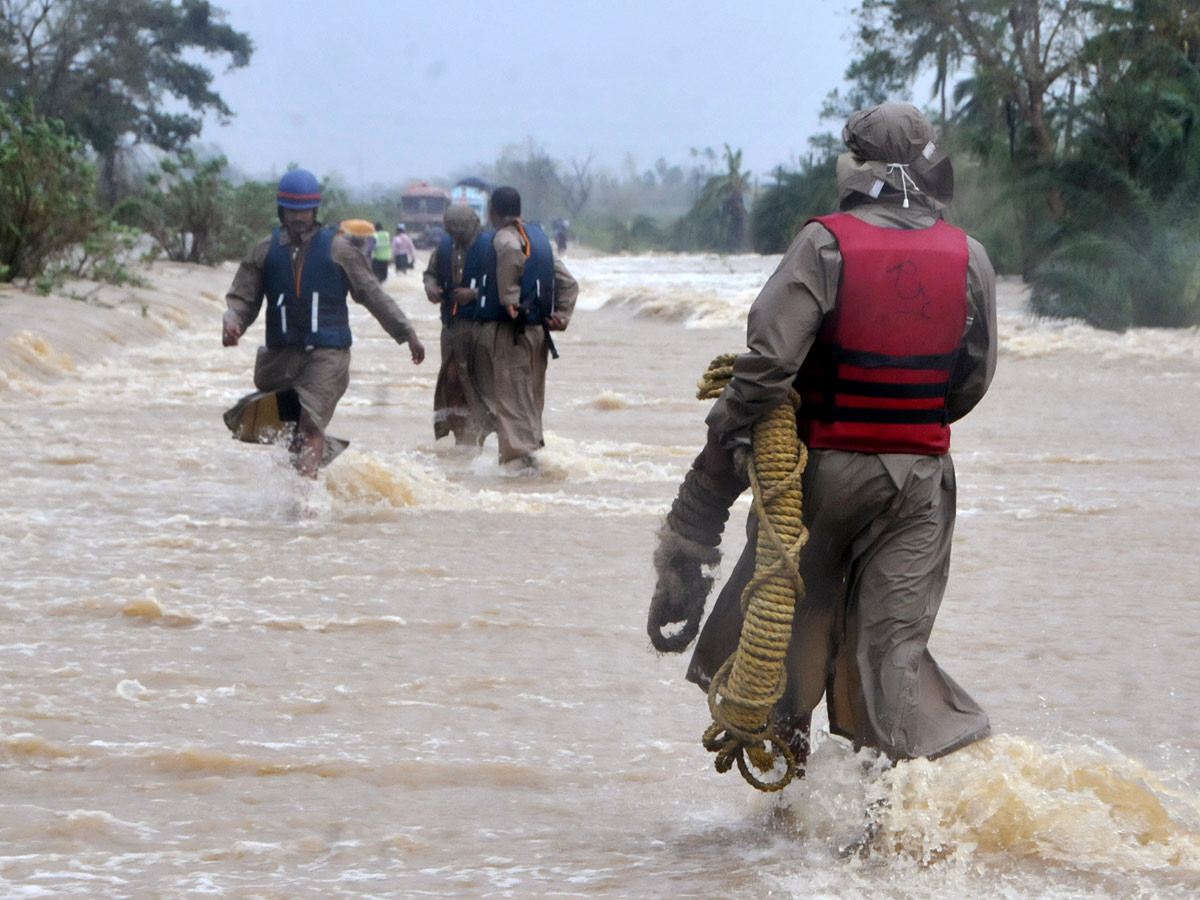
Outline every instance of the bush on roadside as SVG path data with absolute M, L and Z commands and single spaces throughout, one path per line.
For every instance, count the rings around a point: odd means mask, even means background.
M 95 229 L 98 216 L 95 199 L 96 178 L 94 169 L 85 157 L 81 145 L 66 133 L 61 122 L 41 117 L 28 102 L 14 107 L 0 101 L 0 280 L 37 279 L 72 246 L 84 242 Z
M 650 216 L 638 214 L 630 221 L 611 219 L 602 222 L 582 221 L 574 229 L 577 240 L 606 253 L 639 253 L 656 251 L 665 249 L 667 240 L 665 232 L 659 222 Z
M 120 219 L 141 229 L 153 239 L 170 260 L 203 263 L 213 262 L 209 253 L 211 240 L 221 229 L 225 222 L 224 200 L 230 185 L 220 175 L 227 162 L 223 156 L 203 161 L 197 159 L 193 150 L 184 150 L 173 156 L 165 156 L 159 162 L 160 171 L 147 176 L 147 187 L 142 193 L 124 201 L 117 212 Z
M 165 254 L 169 260 L 212 265 L 230 259 L 239 259 L 277 223 L 274 186 L 256 182 L 248 182 L 235 186 L 223 175 L 227 160 L 221 156 L 201 161 L 191 149 L 159 160 L 159 171 L 148 176 L 145 190 L 122 202 L 116 212 L 118 220 L 143 230 L 156 243 L 156 254 Z
M 73 277 L 116 285 L 144 286 L 146 280 L 131 268 L 142 235 L 138 230 L 105 218 L 84 240 L 75 250 L 67 268 Z

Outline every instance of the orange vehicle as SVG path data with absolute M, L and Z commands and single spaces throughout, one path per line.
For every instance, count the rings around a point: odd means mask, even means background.
M 401 213 L 400 219 L 417 248 L 426 248 L 434 246 L 440 241 L 443 232 L 443 216 L 451 201 L 451 193 L 441 188 L 435 187 L 426 182 L 417 182 L 409 185 L 400 199 Z

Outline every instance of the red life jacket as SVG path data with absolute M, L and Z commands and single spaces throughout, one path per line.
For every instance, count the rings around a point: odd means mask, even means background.
M 948 452 L 950 439 L 946 399 L 953 356 L 964 336 L 967 312 L 967 270 L 969 255 L 965 233 L 941 221 L 929 228 L 908 230 L 873 226 L 847 213 L 816 218 L 836 236 L 843 263 L 837 299 L 796 379 L 802 402 L 798 417 L 799 434 L 809 447 L 880 453 L 887 452 L 938 455 Z

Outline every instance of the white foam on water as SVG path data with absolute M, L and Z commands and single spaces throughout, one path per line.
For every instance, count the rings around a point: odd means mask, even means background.
M 703 435 L 703 407 L 692 399 L 696 365 L 740 344 L 744 314 L 778 258 L 666 256 L 568 260 L 582 287 L 579 315 L 548 380 L 547 445 L 533 477 L 497 465 L 494 437 L 477 457 L 461 456 L 429 438 L 434 364 L 413 369 L 406 355 L 356 306 L 353 380 L 332 429 L 354 445 L 310 484 L 294 473 L 284 451 L 230 441 L 219 414 L 249 389 L 256 340 L 230 350 L 219 347 L 220 298 L 233 271 L 194 270 L 212 291 L 158 324 L 154 343 L 39 332 L 7 375 L 0 436 L 7 462 L 0 542 L 6 590 L 0 601 L 0 839 L 0 897 L 411 896 L 813 897 L 918 900 L 1180 900 L 1197 894 L 1196 742 L 1188 728 L 1200 689 L 1195 675 L 1195 432 L 1196 330 L 1115 334 L 1021 315 L 1012 283 L 1002 283 L 1001 366 L 992 393 L 956 434 L 960 513 L 950 591 L 935 634 L 937 659 L 1011 732 L 941 760 L 886 767 L 830 738 L 815 749 L 808 779 L 770 798 L 713 769 L 701 746 L 705 701 L 682 677 L 687 659 L 654 659 L 643 633 L 654 531 Z M 438 325 L 414 278 L 400 297 L 432 350 Z M 748 499 L 741 500 L 725 533 L 725 573 L 734 561 Z M 864 833 L 874 810 L 879 840 L 867 856 L 839 853 Z M 109 345 L 122 351 L 104 363 L 83 351 Z
M 1079 743 L 1052 746 L 1003 734 L 936 761 L 918 760 L 889 766 L 867 754 L 854 754 L 845 742 L 819 735 L 805 780 L 770 799 L 756 798 L 752 805 L 761 821 L 760 877 L 772 889 L 789 898 L 873 898 L 879 896 L 956 900 L 970 896 L 1047 900 L 1190 897 L 1200 885 L 1200 799 L 1183 781 L 1103 747 Z
M 690 328 L 722 328 L 741 324 L 751 303 L 765 281 L 778 263 L 779 257 L 762 257 L 754 255 L 733 255 L 729 256 L 686 254 L 672 255 L 658 254 L 644 257 L 600 257 L 572 262 L 572 271 L 580 282 L 580 296 L 577 307 L 585 310 L 606 309 L 627 311 L 636 316 L 683 323 Z
M 1077 352 L 1097 355 L 1106 360 L 1130 359 L 1144 361 L 1195 361 L 1200 359 L 1200 328 L 1173 329 L 1132 328 L 1122 333 L 1099 330 L 1081 322 L 1050 319 L 1039 319 L 1024 315 L 1006 315 L 999 318 L 999 344 L 1002 353 L 1019 359 L 1032 359 Z
M 630 514 L 656 510 L 663 502 L 657 499 L 649 508 L 645 502 L 608 491 L 599 496 L 583 496 L 554 489 L 559 484 L 582 485 L 610 482 L 641 484 L 673 484 L 679 480 L 680 462 L 674 458 L 663 459 L 662 449 L 625 441 L 582 441 L 547 433 L 547 448 L 539 452 L 537 471 L 525 471 L 513 465 L 499 466 L 489 442 L 477 456 L 465 458 L 465 472 L 471 476 L 468 481 L 451 479 L 444 462 L 435 455 L 418 452 L 391 453 L 346 451 L 323 475 L 309 502 L 327 504 L 329 516 L 342 516 L 381 507 L 396 509 L 461 511 L 465 510 L 500 511 L 534 514 L 557 508 L 592 507 L 598 513 Z M 489 479 L 501 479 L 523 489 L 519 492 L 486 487 Z

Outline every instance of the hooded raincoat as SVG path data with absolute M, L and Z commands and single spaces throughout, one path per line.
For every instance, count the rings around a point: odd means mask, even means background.
M 950 454 L 877 453 L 811 448 L 803 479 L 805 523 L 811 533 L 800 560 L 807 596 L 796 612 L 786 663 L 788 684 L 775 712 L 785 722 L 806 716 L 825 695 L 832 731 L 894 758 L 939 757 L 989 734 L 987 714 L 938 665 L 926 648 L 947 581 L 956 503 L 955 473 Z M 747 442 L 750 424 L 786 398 L 826 319 L 836 306 L 844 266 L 836 237 L 818 221 L 805 225 L 752 305 L 748 320 L 747 351 L 736 359 L 733 378 L 707 416 L 710 438 L 727 447 Z M 842 134 L 849 151 L 838 162 L 841 209 L 876 227 L 921 230 L 935 225 L 954 190 L 949 159 L 936 147 L 936 132 L 918 109 L 904 104 L 887 104 L 852 115 Z M 946 405 L 950 423 L 970 412 L 989 387 L 996 361 L 995 274 L 982 245 L 967 237 L 967 322 L 950 371 Z M 687 677 L 704 687 L 735 648 L 743 625 L 739 599 L 754 570 L 756 524 L 753 515 L 747 525 L 749 542 L 701 631 Z
M 491 412 L 482 392 L 488 387 L 480 382 L 480 372 L 484 367 L 479 355 L 483 350 L 476 341 L 480 324 L 472 319 L 451 316 L 443 325 L 441 336 L 441 363 L 434 395 L 434 426 L 435 440 L 454 432 L 456 443 L 478 446 L 494 428 Z M 455 284 L 461 284 L 468 250 L 484 230 L 475 210 L 463 204 L 453 204 L 444 215 L 444 225 L 451 238 L 451 276 Z M 424 288 L 431 300 L 442 295 L 440 248 L 435 248 L 423 275 Z

